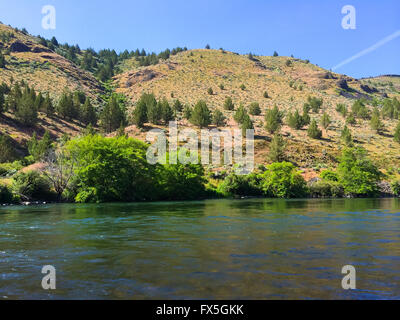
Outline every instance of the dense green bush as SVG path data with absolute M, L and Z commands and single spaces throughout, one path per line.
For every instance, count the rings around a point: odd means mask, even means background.
M 321 180 L 317 180 L 319 181 L 312 182 L 308 184 L 309 194 L 313 197 L 341 197 L 344 195 L 344 191 L 343 187 L 339 182 L 335 181 Z
M 224 105 L 224 109 L 227 110 L 234 110 L 234 105 L 231 97 L 227 97 L 225 100 Z
M 218 192 L 226 196 L 262 196 L 263 192 L 261 185 L 261 177 L 255 173 L 247 175 L 238 175 L 234 173 L 229 174 L 224 180 L 218 187 Z
M 255 102 L 254 102 L 250 104 L 249 109 L 249 114 L 255 116 L 260 115 L 261 113 L 261 109 L 259 105 L 259 103 Z
M 0 184 L 0 204 L 9 204 L 14 202 L 14 198 L 12 193 L 10 189 L 7 186 L 3 185 Z
M 280 130 L 282 124 L 283 114 L 281 111 L 280 112 L 278 108 L 275 104 L 274 108 L 267 111 L 265 117 L 265 127 L 268 132 L 272 134 Z
M 54 199 L 54 195 L 51 191 L 50 185 L 47 179 L 42 176 L 36 171 L 29 171 L 27 172 L 21 172 L 15 175 L 12 182 L 12 188 L 13 192 L 23 200 L 49 200 Z
M 212 120 L 211 113 L 205 101 L 199 100 L 196 104 L 192 110 L 190 119 L 191 123 L 201 128 L 206 127 L 210 124 Z
M 379 170 L 368 158 L 365 149 L 359 148 L 346 148 L 343 150 L 339 165 L 337 170 L 339 181 L 343 186 L 346 194 L 354 196 L 373 196 L 379 193 L 379 188 L 378 184 L 382 177 L 382 174 Z
M 0 163 L 9 162 L 13 161 L 17 158 L 17 154 L 15 149 L 13 140 L 7 135 L 0 134 Z
M 266 196 L 268 197 L 287 198 L 292 198 L 303 197 L 307 195 L 306 183 L 304 179 L 293 164 L 286 162 L 281 162 L 277 163 L 274 163 L 268 166 L 266 171 L 262 174 L 262 187 Z
M 314 118 L 311 123 L 307 131 L 307 133 L 310 138 L 317 139 L 321 139 L 322 137 L 322 132 L 318 127 L 316 120 Z
M 396 180 L 391 183 L 391 188 L 394 195 L 399 196 L 400 196 L 400 180 Z

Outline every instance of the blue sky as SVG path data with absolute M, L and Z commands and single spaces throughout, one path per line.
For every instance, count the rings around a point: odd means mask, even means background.
M 143 48 L 155 52 L 174 47 L 202 48 L 209 43 L 212 48 L 220 48 L 241 53 L 251 52 L 262 55 L 272 55 L 275 49 L 279 54 L 307 59 L 320 66 L 329 69 L 346 59 L 367 48 L 400 29 L 400 0 L 251 0 L 140 0 L 109 0 L 0 0 L 0 22 L 21 28 L 25 27 L 31 33 L 35 35 L 39 34 L 48 38 L 55 36 L 60 42 L 77 43 L 82 48 L 92 47 L 96 49 L 113 48 L 117 50 Z M 400 74 L 400 36 L 376 50 L 336 70 L 337 72 L 356 77 L 364 77 L 385 74 Z M 41 9 L 43 5 L 55 5 L 57 16 L 57 30 L 43 30 L 41 24 L 42 18 Z M 357 26 L 355 30 L 343 30 L 341 23 L 343 16 L 341 10 L 344 5 L 353 5 L 356 9 Z

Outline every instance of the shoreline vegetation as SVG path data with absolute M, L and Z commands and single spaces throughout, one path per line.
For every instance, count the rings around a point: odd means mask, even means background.
M 248 175 L 236 175 L 235 170 L 214 172 L 199 164 L 148 164 L 146 157 L 148 144 L 121 134 L 114 137 L 107 137 L 95 133 L 90 128 L 81 136 L 72 139 L 65 137 L 55 144 L 45 137 L 39 142 L 34 135 L 30 144 L 31 155 L 15 162 L 1 165 L 0 170 L 9 172 L 11 177 L 6 184 L 0 184 L 0 204 L 78 203 L 139 202 L 196 200 L 226 198 L 315 198 L 396 197 L 400 195 L 400 180 L 390 181 L 390 177 L 382 173 L 368 157 L 366 152 L 363 148 L 351 145 L 344 147 L 336 169 L 328 169 L 321 171 L 319 177 L 306 182 L 300 171 L 294 164 L 285 161 L 275 162 L 266 166 L 260 166 Z

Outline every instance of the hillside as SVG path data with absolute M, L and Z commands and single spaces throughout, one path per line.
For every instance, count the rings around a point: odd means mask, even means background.
M 234 112 L 223 110 L 224 101 L 229 95 L 237 108 L 241 103 L 248 107 L 251 102 L 259 102 L 262 112 L 260 116 L 253 116 L 257 136 L 256 147 L 256 158 L 258 163 L 266 163 L 271 137 L 263 127 L 265 111 L 276 105 L 284 112 L 301 110 L 309 95 L 323 99 L 322 111 L 310 117 L 319 120 L 325 110 L 333 121 L 327 131 L 324 130 L 322 140 L 309 139 L 306 130 L 294 130 L 284 124 L 282 132 L 287 139 L 290 159 L 300 166 L 306 168 L 315 168 L 332 165 L 340 152 L 339 138 L 346 120 L 335 110 L 338 103 L 344 103 L 349 110 L 357 98 L 364 98 L 368 100 L 399 96 L 400 88 L 394 85 L 392 90 L 381 84 L 382 80 L 373 78 L 360 81 L 346 76 L 330 72 L 303 60 L 286 57 L 270 57 L 241 55 L 221 50 L 204 50 L 182 52 L 154 66 L 135 68 L 114 77 L 117 92 L 125 94 L 134 104 L 143 92 L 154 93 L 158 98 L 165 97 L 172 103 L 174 99 L 192 105 L 200 99 L 205 100 L 210 109 L 219 109 L 226 114 L 229 127 L 238 127 L 233 118 Z M 386 131 L 380 136 L 369 127 L 369 121 L 361 120 L 350 128 L 355 140 L 366 148 L 381 166 L 398 165 L 400 154 L 398 146 L 394 143 L 392 133 L 397 122 L 393 120 L 384 120 Z M 144 136 L 141 132 L 131 127 L 132 134 Z M 180 126 L 190 126 L 186 120 L 180 120 Z M 210 87 L 214 94 L 207 93 Z M 263 97 L 266 90 L 268 98 Z M 367 108 L 372 109 L 371 105 Z
M 251 103 L 257 102 L 261 108 L 261 115 L 251 116 L 256 132 L 256 163 L 267 164 L 272 135 L 265 130 L 265 113 L 276 105 L 285 115 L 297 110 L 301 113 L 305 102 L 309 97 L 320 98 L 323 102 L 321 110 L 309 113 L 311 118 L 317 120 L 319 127 L 324 112 L 329 115 L 331 122 L 327 130 L 323 130 L 323 139 L 310 139 L 307 134 L 307 126 L 299 130 L 288 127 L 286 117 L 281 131 L 287 144 L 287 158 L 312 176 L 320 168 L 335 166 L 341 149 L 340 136 L 347 119 L 336 110 L 337 104 L 344 104 L 349 112 L 356 99 L 364 99 L 370 114 L 375 104 L 382 112 L 384 98 L 400 97 L 400 76 L 383 76 L 359 80 L 326 70 L 308 61 L 290 57 L 242 55 L 222 50 L 199 49 L 195 50 L 180 49 L 164 58 L 166 51 L 157 58 L 154 53 L 137 56 L 133 51 L 117 54 L 112 50 L 104 50 L 99 52 L 79 50 L 74 59 L 68 59 L 68 50 L 76 48 L 59 44 L 54 51 L 43 38 L 31 36 L 25 32 L 0 24 L 0 48 L 5 58 L 5 66 L 0 69 L 0 83 L 11 84 L 23 80 L 41 94 L 49 93 L 55 105 L 66 89 L 72 92 L 82 91 L 100 111 L 105 102 L 99 97 L 106 92 L 98 78 L 103 78 L 105 69 L 107 75 L 117 74 L 111 79 L 115 92 L 127 97 L 127 116 L 129 120 L 137 101 L 143 93 L 154 93 L 157 98 L 166 98 L 171 105 L 177 98 L 185 105 L 192 105 L 203 99 L 211 110 L 220 109 L 227 118 L 227 127 L 234 128 L 240 127 L 233 118 L 235 111 L 223 110 L 224 100 L 231 96 L 236 110 L 241 104 L 248 108 Z M 384 129 L 378 134 L 371 127 L 368 119 L 357 119 L 357 123 L 349 126 L 354 141 L 366 148 L 380 167 L 386 169 L 399 166 L 400 151 L 392 136 L 398 119 L 383 118 Z M 0 116 L 0 130 L 24 148 L 34 131 L 41 137 L 47 129 L 54 139 L 64 134 L 77 135 L 84 127 L 78 119 L 70 119 L 56 115 L 50 118 L 40 111 L 36 127 L 23 127 L 15 118 L 12 112 L 8 111 Z M 129 123 L 125 131 L 130 135 L 144 140 L 146 131 Z M 177 118 L 180 128 L 194 127 L 178 112 Z M 145 58 L 155 61 L 151 66 L 141 67 L 139 61 Z M 147 128 L 153 127 L 147 123 Z

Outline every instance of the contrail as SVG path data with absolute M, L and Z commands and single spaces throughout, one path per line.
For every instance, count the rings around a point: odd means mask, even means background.
M 368 48 L 349 58 L 340 63 L 332 68 L 332 70 L 335 70 L 359 58 L 369 53 L 374 51 L 382 46 L 387 43 L 395 39 L 400 36 L 400 30 L 399 30 L 394 33 L 386 37 L 380 41 Z

